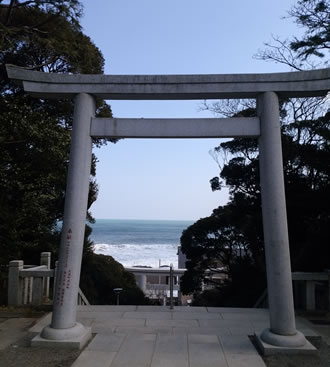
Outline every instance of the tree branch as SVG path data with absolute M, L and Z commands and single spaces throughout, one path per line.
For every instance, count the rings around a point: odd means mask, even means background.
M 10 19 L 12 12 L 15 1 L 16 0 L 11 0 L 9 5 L 8 8 L 7 14 L 6 16 L 5 25 L 7 26 L 10 20 Z

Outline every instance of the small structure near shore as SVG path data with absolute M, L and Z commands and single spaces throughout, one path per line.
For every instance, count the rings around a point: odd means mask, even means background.
M 165 305 L 169 302 L 171 289 L 171 280 L 170 267 L 151 268 L 147 267 L 135 267 L 125 267 L 125 271 L 126 270 L 134 274 L 138 286 L 151 301 L 156 303 Z M 178 305 L 182 305 L 181 304 L 180 279 L 186 269 L 173 269 L 173 297 L 175 301 Z

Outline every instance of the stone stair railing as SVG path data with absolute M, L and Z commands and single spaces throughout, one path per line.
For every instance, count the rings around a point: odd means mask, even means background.
M 325 310 L 330 311 L 330 270 L 326 270 L 323 272 L 292 272 L 292 278 L 294 294 L 295 309 L 304 309 L 308 311 L 314 311 L 322 309 Z M 268 307 L 268 293 L 266 288 L 265 290 L 256 302 L 253 308 Z
M 298 303 L 302 297 L 304 300 L 305 309 L 308 311 L 314 311 L 318 309 L 318 298 L 323 298 L 323 307 L 330 311 L 330 270 L 327 270 L 323 272 L 293 272 L 292 275 L 294 293 L 295 297 L 295 301 L 298 307 L 299 307 L 302 302 Z M 317 297 L 317 289 L 323 290 L 323 297 Z M 299 292 L 299 282 L 302 286 Z
M 79 305 L 90 305 L 89 301 L 88 300 L 80 288 L 79 288 L 78 292 L 78 296 L 77 303 Z
M 44 304 L 51 303 L 50 286 L 55 283 L 56 271 L 56 265 L 54 270 L 50 268 L 51 258 L 51 252 L 42 252 L 40 258 L 40 266 L 30 265 L 24 265 L 24 261 L 20 260 L 14 260 L 9 262 L 8 281 L 8 306 L 31 305 L 36 306 Z M 89 305 L 89 302 L 79 287 L 77 302 L 78 305 Z

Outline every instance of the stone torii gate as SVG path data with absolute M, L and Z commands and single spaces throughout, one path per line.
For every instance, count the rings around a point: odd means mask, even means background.
M 33 96 L 41 98 L 74 98 L 75 102 L 70 157 L 65 204 L 64 217 L 52 320 L 34 340 L 32 345 L 62 345 L 66 343 L 81 348 L 91 336 L 91 330 L 76 322 L 76 303 L 79 284 L 87 205 L 92 149 L 91 137 L 134 138 L 189 138 L 234 137 L 242 136 L 259 137 L 260 172 L 263 223 L 269 302 L 270 328 L 263 331 L 259 338 L 259 342 L 264 349 L 288 350 L 287 348 L 308 349 L 309 345 L 302 333 L 296 330 L 293 300 L 282 160 L 281 135 L 278 97 L 302 97 L 325 96 L 330 89 L 330 69 L 325 69 L 301 72 L 262 74 L 184 75 L 78 75 L 52 74 L 32 71 L 7 65 L 8 76 L 23 87 L 26 92 Z M 164 100 L 256 98 L 258 117 L 248 118 L 156 119 L 137 119 L 95 118 L 95 97 L 111 100 Z

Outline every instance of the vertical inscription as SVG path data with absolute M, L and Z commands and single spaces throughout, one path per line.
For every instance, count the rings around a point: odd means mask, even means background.
M 73 229 L 69 228 L 66 234 L 65 241 L 65 256 L 63 260 L 64 264 L 63 270 L 59 271 L 58 274 L 58 287 L 56 295 L 56 305 L 59 306 L 63 306 L 64 302 L 65 292 L 66 289 L 70 289 L 71 279 L 71 269 L 68 269 L 68 261 L 70 252 L 72 237 L 72 230 Z

